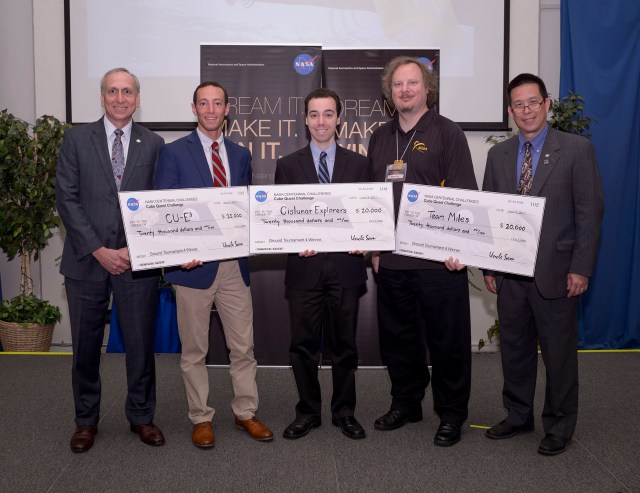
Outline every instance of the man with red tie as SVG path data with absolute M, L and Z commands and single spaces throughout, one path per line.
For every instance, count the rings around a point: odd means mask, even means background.
M 203 448 L 213 447 L 215 439 L 211 421 L 215 411 L 208 405 L 209 383 L 205 361 L 209 343 L 210 312 L 214 302 L 221 319 L 230 355 L 230 372 L 234 394 L 231 404 L 235 417 L 235 426 L 248 432 L 251 437 L 260 441 L 270 441 L 273 437 L 271 430 L 254 417 L 258 408 L 258 395 L 256 381 L 257 364 L 253 352 L 253 314 L 247 257 L 222 261 L 204 262 L 195 259 L 179 267 L 165 270 L 165 279 L 173 284 L 176 290 L 179 333 L 182 345 L 181 368 L 189 406 L 189 418 L 193 426 L 192 439 L 194 445 Z M 197 129 L 190 134 L 164 147 L 159 157 L 156 171 L 157 189 L 193 188 L 250 185 L 252 175 L 250 151 L 230 141 L 222 136 L 222 127 L 230 109 L 227 92 L 219 83 L 206 81 L 200 84 L 194 92 L 192 110 L 198 121 Z

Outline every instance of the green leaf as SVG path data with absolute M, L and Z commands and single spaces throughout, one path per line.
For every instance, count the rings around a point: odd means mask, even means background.
M 61 320 L 61 313 L 58 307 L 51 305 L 48 301 L 40 299 L 32 295 L 25 295 L 21 294 L 11 299 L 0 302 L 0 319 L 6 322 L 25 323 L 37 323 L 46 325 L 55 324 Z
M 0 196 L 0 247 L 11 261 L 19 253 L 24 253 L 30 258 L 37 258 L 40 251 L 46 246 L 54 228 L 59 224 L 55 209 L 55 176 L 58 152 L 65 130 L 70 126 L 47 114 L 39 118 L 33 127 L 5 110 L 0 113 L 0 181 L 2 185 Z

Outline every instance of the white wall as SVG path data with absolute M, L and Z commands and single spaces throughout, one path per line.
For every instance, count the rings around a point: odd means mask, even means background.
M 61 119 L 65 119 L 65 74 L 63 0 L 33 0 L 29 2 L 6 0 L 0 1 L 0 107 L 10 106 L 11 111 L 31 121 L 35 121 L 35 115 L 51 114 Z M 550 91 L 557 95 L 559 72 L 559 0 L 511 0 L 511 14 L 509 79 L 521 72 L 539 73 L 547 82 Z M 43 253 L 37 275 L 42 277 L 41 295 L 63 309 L 63 320 L 54 331 L 54 343 L 70 344 L 70 338 L 66 298 L 55 260 L 62 252 L 62 238 L 58 232 Z M 486 330 L 497 317 L 494 296 L 485 291 L 481 273 L 474 269 L 470 278 L 482 291 L 471 290 L 472 340 L 475 346 L 479 338 L 486 338 Z M 488 145 L 482 141 L 487 132 L 466 132 L 479 186 L 482 182 Z M 5 258 L 0 258 L 0 269 L 4 297 L 17 295 L 17 276 L 19 272 L 14 262 L 9 264 Z M 169 142 L 182 134 L 165 132 L 161 135 Z
M 540 38 L 539 42 L 540 50 L 539 71 L 538 75 L 544 80 L 548 91 L 551 97 L 555 98 L 559 97 L 560 71 L 561 60 L 560 53 L 560 0 L 541 0 L 540 11 Z

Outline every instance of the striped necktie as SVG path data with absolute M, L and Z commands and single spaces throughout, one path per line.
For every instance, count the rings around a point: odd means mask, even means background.
M 214 175 L 214 187 L 227 187 L 227 181 L 225 169 L 218 151 L 219 147 L 218 142 L 213 142 L 211 150 L 213 177 Z
M 319 183 L 326 184 L 331 182 L 330 178 L 326 158 L 328 153 L 322 151 L 319 158 L 319 164 L 318 177 Z

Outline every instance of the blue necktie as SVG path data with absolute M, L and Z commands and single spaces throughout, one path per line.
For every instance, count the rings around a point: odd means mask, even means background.
M 327 184 L 331 182 L 330 178 L 327 164 L 326 160 L 327 154 L 326 152 L 322 151 L 319 158 L 319 164 L 318 179 L 320 183 Z

